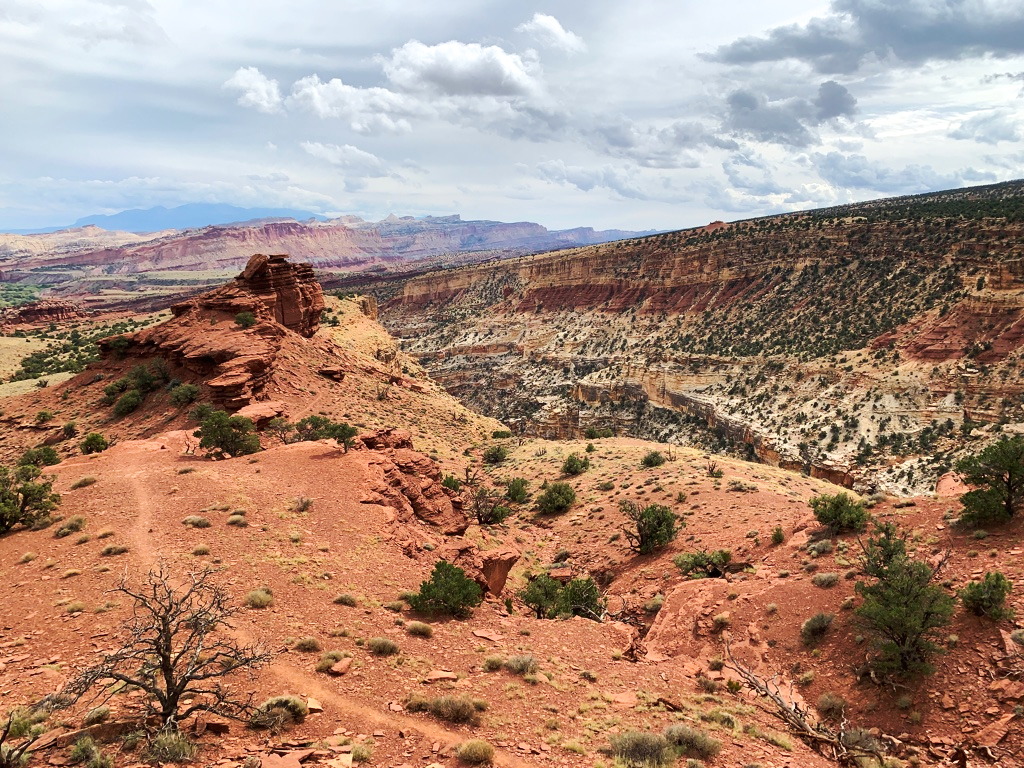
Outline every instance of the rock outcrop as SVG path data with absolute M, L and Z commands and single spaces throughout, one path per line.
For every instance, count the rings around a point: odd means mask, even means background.
M 370 485 L 364 502 L 382 504 L 396 510 L 398 521 L 408 523 L 418 519 L 436 528 L 445 535 L 459 535 L 465 531 L 469 523 L 458 494 L 442 485 L 440 468 L 432 459 L 413 450 L 410 433 L 404 430 L 388 429 L 360 435 L 356 447 L 369 449 L 375 455 L 369 460 Z
M 160 357 L 200 379 L 209 388 L 210 398 L 215 406 L 236 410 L 263 398 L 263 391 L 273 372 L 273 365 L 287 334 L 294 333 L 307 338 L 316 333 L 323 308 L 323 292 L 309 264 L 291 264 L 284 255 L 257 255 L 252 256 L 244 271 L 231 283 L 173 306 L 171 320 L 124 337 L 113 337 L 99 341 L 102 354 L 107 357 L 127 356 L 143 358 Z M 249 312 L 256 322 L 238 322 L 237 316 Z
M 63 322 L 76 319 L 85 316 L 80 307 L 73 302 L 57 299 L 44 299 L 37 301 L 0 311 L 0 326 L 31 326 L 56 322 Z
M 485 592 L 498 596 L 502 593 L 511 569 L 522 555 L 514 546 L 506 545 L 494 550 L 480 551 L 476 544 L 462 539 L 440 547 L 435 553 L 438 557 L 454 564 L 461 568 L 480 585 Z

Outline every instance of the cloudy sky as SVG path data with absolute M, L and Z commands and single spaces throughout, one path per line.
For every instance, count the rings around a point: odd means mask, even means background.
M 725 0 L 556 0 L 552 2 L 479 0 L 288 0 L 1 0 L 0 13 L 0 228 L 64 224 L 84 215 L 193 201 L 281 207 L 367 217 L 460 213 L 467 218 L 537 221 L 551 227 L 675 228 L 766 213 L 1024 177 L 1024 4 L 1019 0 Z

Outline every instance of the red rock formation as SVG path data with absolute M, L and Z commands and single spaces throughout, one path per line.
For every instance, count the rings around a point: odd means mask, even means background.
M 438 557 L 454 564 L 461 568 L 487 592 L 496 596 L 500 595 L 504 588 L 509 573 L 522 554 L 514 547 L 510 546 L 481 552 L 474 543 L 463 540 L 459 540 L 441 547 L 435 553 Z
M 381 504 L 395 508 L 400 522 L 411 522 L 416 518 L 438 528 L 445 535 L 462 534 L 468 526 L 468 519 L 463 511 L 461 498 L 454 492 L 442 485 L 440 468 L 431 458 L 412 450 L 411 434 L 405 430 L 389 429 L 359 436 L 357 445 L 373 451 L 375 455 L 369 462 L 371 485 L 364 502 Z
M 126 353 L 133 357 L 161 357 L 203 379 L 210 390 L 211 399 L 215 405 L 235 410 L 259 399 L 273 372 L 273 365 L 285 337 L 291 332 L 310 338 L 317 330 L 323 306 L 323 292 L 309 265 L 289 263 L 284 255 L 267 256 L 258 253 L 251 258 L 246 268 L 232 283 L 173 306 L 171 320 L 128 336 L 130 344 Z M 251 312 L 258 321 L 250 327 L 243 327 L 234 320 L 242 312 Z M 102 353 L 110 357 L 112 337 L 99 342 Z
M 33 325 L 46 324 L 52 322 L 62 322 L 82 317 L 84 314 L 78 305 L 72 302 L 58 299 L 45 299 L 4 310 L 0 315 L 0 325 Z

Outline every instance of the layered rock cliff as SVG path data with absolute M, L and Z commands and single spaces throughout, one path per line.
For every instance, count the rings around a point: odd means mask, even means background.
M 104 357 L 128 356 L 142 358 L 159 357 L 197 376 L 209 389 L 211 401 L 218 406 L 235 410 L 261 398 L 283 341 L 290 332 L 308 338 L 317 331 L 324 306 L 323 293 L 310 265 L 289 263 L 284 255 L 269 256 L 258 254 L 251 257 L 245 269 L 232 283 L 173 306 L 171 320 L 126 336 L 111 337 L 98 342 Z M 252 314 L 251 321 L 238 316 L 244 313 Z
M 560 437 L 607 429 L 624 434 L 733 450 L 840 482 L 902 491 L 920 487 L 950 463 L 950 452 L 984 422 L 1024 420 L 1020 351 L 1024 340 L 1024 184 L 1014 184 L 769 218 L 439 272 L 410 279 L 382 308 L 381 319 L 449 390 L 486 413 L 516 424 L 526 433 Z

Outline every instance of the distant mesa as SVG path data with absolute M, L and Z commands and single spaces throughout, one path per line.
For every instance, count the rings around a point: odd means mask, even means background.
M 0 311 L 0 327 L 37 326 L 55 322 L 63 322 L 79 318 L 85 315 L 80 306 L 74 302 L 56 299 L 44 299 Z
M 124 355 L 134 358 L 160 357 L 204 380 L 214 406 L 236 410 L 263 398 L 263 391 L 273 372 L 274 363 L 282 346 L 291 334 L 309 338 L 317 332 L 324 305 L 323 291 L 309 264 L 293 264 L 286 255 L 252 255 L 244 271 L 229 284 L 175 305 L 170 309 L 174 317 L 162 324 L 127 335 L 128 345 L 122 351 L 111 337 L 98 342 L 106 360 Z M 241 313 L 250 313 L 256 321 L 247 327 L 236 320 Z

